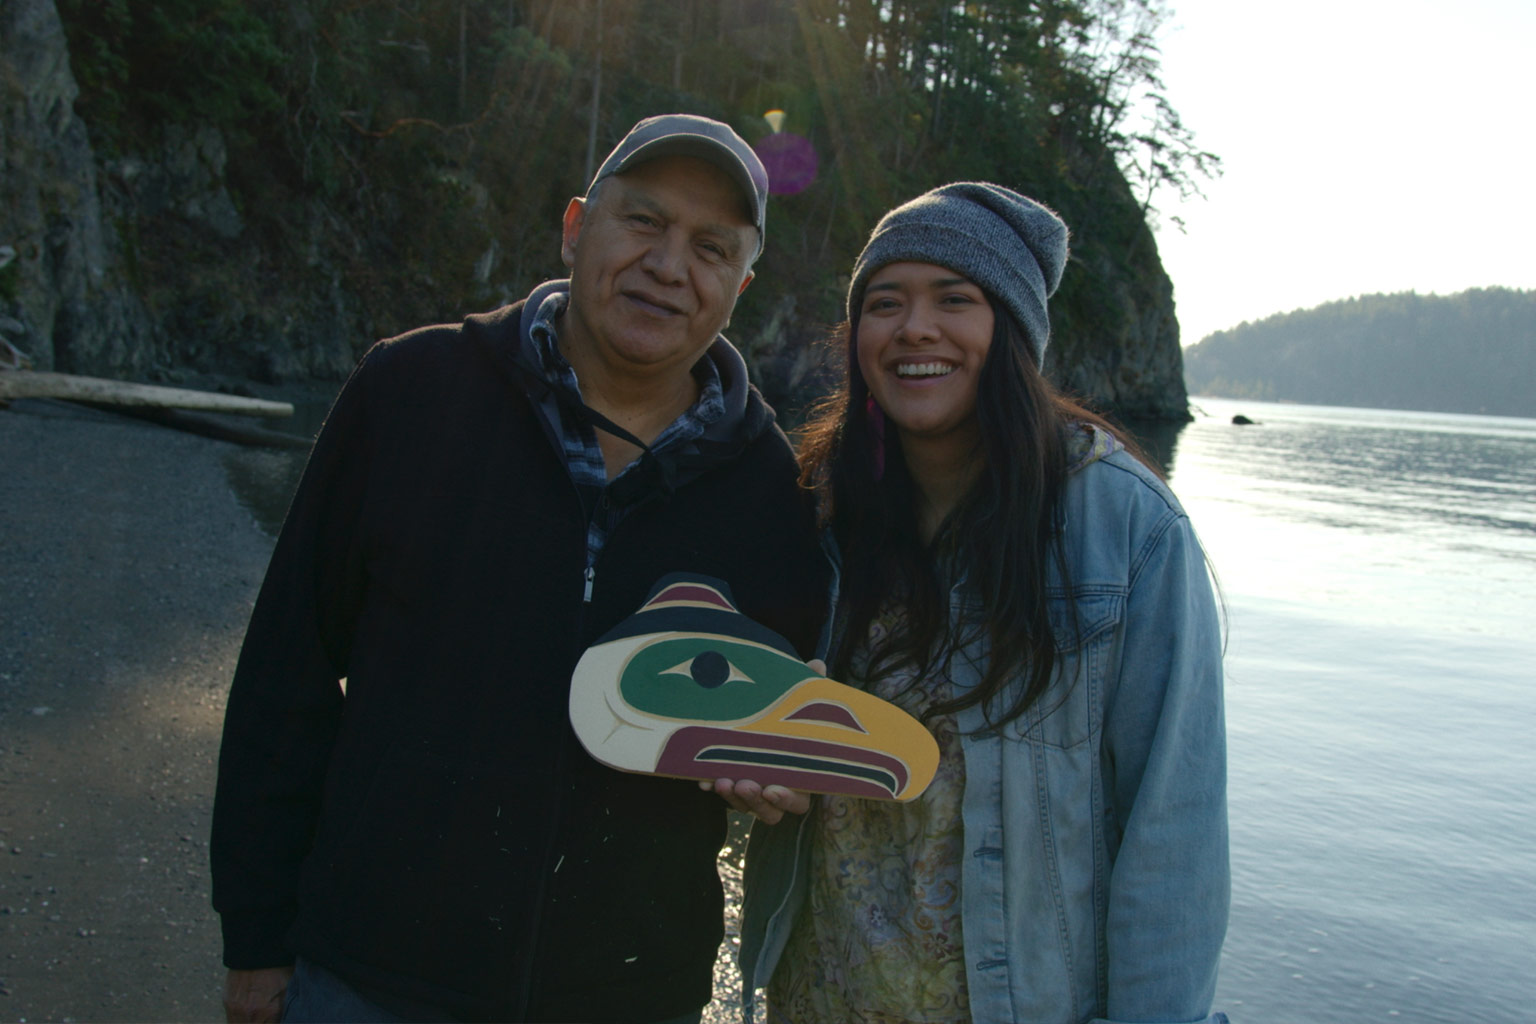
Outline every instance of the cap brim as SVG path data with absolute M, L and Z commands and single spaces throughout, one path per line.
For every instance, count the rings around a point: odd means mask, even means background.
M 742 160 L 721 142 L 707 136 L 675 133 L 648 142 L 638 147 L 612 168 L 604 177 L 623 173 L 644 162 L 666 156 L 685 156 L 705 160 L 726 172 L 738 187 L 747 203 L 753 225 L 762 235 L 764 214 L 763 205 L 759 200 L 759 186 Z

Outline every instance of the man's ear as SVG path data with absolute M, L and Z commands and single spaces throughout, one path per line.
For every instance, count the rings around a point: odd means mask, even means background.
M 755 276 L 753 271 L 747 270 L 737 290 L 736 299 L 744 292 Z M 730 326 L 731 321 L 730 316 L 734 312 L 735 302 L 733 298 L 731 313 L 728 313 L 726 321 L 721 327 L 721 331 Z
M 580 197 L 573 197 L 569 202 L 563 216 L 562 231 L 562 261 L 568 267 L 572 267 L 574 263 L 576 245 L 584 222 L 585 212 L 585 200 Z

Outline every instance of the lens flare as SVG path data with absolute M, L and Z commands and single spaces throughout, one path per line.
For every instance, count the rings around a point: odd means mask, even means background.
M 757 141 L 753 147 L 768 173 L 770 193 L 777 195 L 791 195 L 803 191 L 815 181 L 819 165 L 818 155 L 813 145 L 807 138 L 791 132 L 776 132 Z

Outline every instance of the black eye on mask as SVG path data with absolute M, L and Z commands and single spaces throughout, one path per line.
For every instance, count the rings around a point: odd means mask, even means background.
M 696 656 L 691 663 L 689 671 L 694 682 L 704 688 L 713 689 L 722 685 L 731 677 L 731 667 L 729 661 L 717 651 L 705 651 Z

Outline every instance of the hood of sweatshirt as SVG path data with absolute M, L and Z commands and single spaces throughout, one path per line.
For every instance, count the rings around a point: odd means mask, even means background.
M 708 425 L 701 437 L 668 445 L 659 450 L 646 450 L 641 473 L 628 473 L 620 480 L 624 485 L 670 493 L 715 466 L 730 461 L 763 434 L 776 429 L 774 412 L 750 381 L 744 358 L 724 336 L 719 334 L 701 358 L 710 359 L 720 379 L 724 409 L 722 415 Z M 541 304 L 552 294 L 569 293 L 569 281 L 563 279 L 542 283 L 524 300 L 489 313 L 466 318 L 465 333 L 473 342 L 488 347 L 496 364 L 504 369 L 513 383 L 537 405 L 553 388 L 544 378 L 530 330 Z

